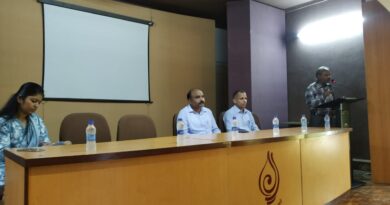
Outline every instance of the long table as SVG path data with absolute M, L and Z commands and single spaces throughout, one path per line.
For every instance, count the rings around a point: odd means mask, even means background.
M 323 204 L 330 201 L 350 189 L 349 138 L 350 129 L 332 129 L 327 131 L 322 128 L 309 128 L 309 132 L 304 134 L 297 128 L 281 129 L 279 137 L 272 137 L 272 129 L 249 133 L 225 133 L 213 135 L 175 137 L 174 136 L 116 142 L 97 143 L 97 153 L 87 153 L 84 145 L 49 146 L 40 152 L 22 152 L 15 149 L 4 150 L 6 165 L 5 204 L 10 205 L 79 205 L 135 204 L 140 205 L 183 205 L 220 205 L 263 204 L 310 205 Z

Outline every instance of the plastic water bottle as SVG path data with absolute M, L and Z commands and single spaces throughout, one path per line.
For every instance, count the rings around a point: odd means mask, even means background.
M 232 126 L 231 131 L 234 133 L 238 133 L 238 121 L 235 116 L 234 116 L 232 120 Z
M 330 130 L 330 118 L 328 114 L 326 114 L 324 118 L 324 126 L 326 130 Z
M 180 135 L 184 135 L 184 125 L 185 127 L 184 122 L 181 118 L 178 118 L 176 127 L 177 129 L 177 133 L 178 137 Z
M 91 153 L 96 152 L 96 127 L 94 125 L 94 121 L 92 120 L 88 120 L 88 126 L 86 128 L 86 151 L 87 153 Z
M 275 116 L 272 121 L 273 127 L 273 136 L 279 136 L 280 132 L 279 127 L 279 118 L 278 120 L 277 116 Z
M 308 129 L 307 124 L 307 119 L 305 115 L 303 114 L 301 118 L 301 132 L 303 133 L 307 133 Z

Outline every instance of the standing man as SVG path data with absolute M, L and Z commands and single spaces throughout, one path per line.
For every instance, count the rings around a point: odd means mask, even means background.
M 316 74 L 317 81 L 312 83 L 306 88 L 305 95 L 305 100 L 310 109 L 311 118 L 310 119 L 310 126 L 320 127 L 324 125 L 324 116 L 328 113 L 331 118 L 335 118 L 334 112 L 329 108 L 316 108 L 317 106 L 334 100 L 334 92 L 331 83 L 331 73 L 328 67 L 322 66 L 317 69 Z M 333 121 L 335 120 L 330 120 Z
M 251 112 L 248 110 L 246 108 L 248 98 L 246 92 L 242 90 L 238 90 L 233 93 L 233 101 L 234 105 L 227 111 L 225 113 L 223 117 L 223 120 L 225 124 L 226 129 L 228 132 L 232 131 L 232 122 L 234 117 L 236 119 L 238 123 L 237 127 L 239 132 L 243 132 L 258 131 L 259 129 L 255 122 L 254 118 Z
M 184 134 L 212 134 L 221 132 L 217 125 L 211 110 L 205 107 L 204 106 L 205 102 L 205 98 L 202 90 L 198 89 L 190 89 L 187 94 L 187 99 L 189 104 L 182 109 L 180 111 L 177 118 L 178 120 L 181 119 L 184 123 Z

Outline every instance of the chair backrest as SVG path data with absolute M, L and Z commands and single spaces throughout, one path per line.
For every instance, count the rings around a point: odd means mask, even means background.
M 61 124 L 59 137 L 62 142 L 68 140 L 72 142 L 72 144 L 82 144 L 86 142 L 85 134 L 85 130 L 87 126 L 88 120 L 90 119 L 94 120 L 94 124 L 96 128 L 96 142 L 106 142 L 111 141 L 110 129 L 106 120 L 102 115 L 95 113 L 73 113 L 66 116 L 63 120 Z
M 222 132 L 226 132 L 226 129 L 225 124 L 223 120 L 224 115 L 225 111 L 223 111 L 219 114 L 218 121 L 218 125 L 221 131 Z
M 173 132 L 173 136 L 176 136 L 177 134 L 177 127 L 176 129 L 177 121 L 177 115 L 179 114 L 174 114 L 173 117 L 172 126 L 173 130 L 172 134 Z
M 255 122 L 259 129 L 261 129 L 260 119 L 259 118 L 256 114 L 252 113 L 252 114 L 254 118 Z
M 117 141 L 138 139 L 151 138 L 157 137 L 156 130 L 153 120 L 149 117 L 144 115 L 124 115 L 126 116 L 122 116 L 118 122 L 117 139 Z

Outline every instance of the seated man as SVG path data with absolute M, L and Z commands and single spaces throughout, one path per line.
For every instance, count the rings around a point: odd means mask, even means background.
M 177 118 L 178 120 L 181 119 L 184 123 L 184 134 L 206 134 L 219 133 L 221 132 L 217 125 L 211 110 L 205 107 L 204 106 L 205 100 L 203 92 L 199 89 L 191 89 L 187 94 L 187 99 L 189 104 L 182 109 L 180 111 Z
M 232 131 L 232 123 L 234 116 L 238 123 L 237 127 L 239 132 L 243 132 L 258 131 L 259 129 L 254 120 L 252 113 L 248 110 L 246 109 L 247 101 L 247 97 L 246 92 L 242 90 L 239 90 L 234 92 L 233 97 L 233 101 L 234 105 L 228 110 L 224 113 L 223 120 L 225 124 L 226 129 L 228 132 Z

